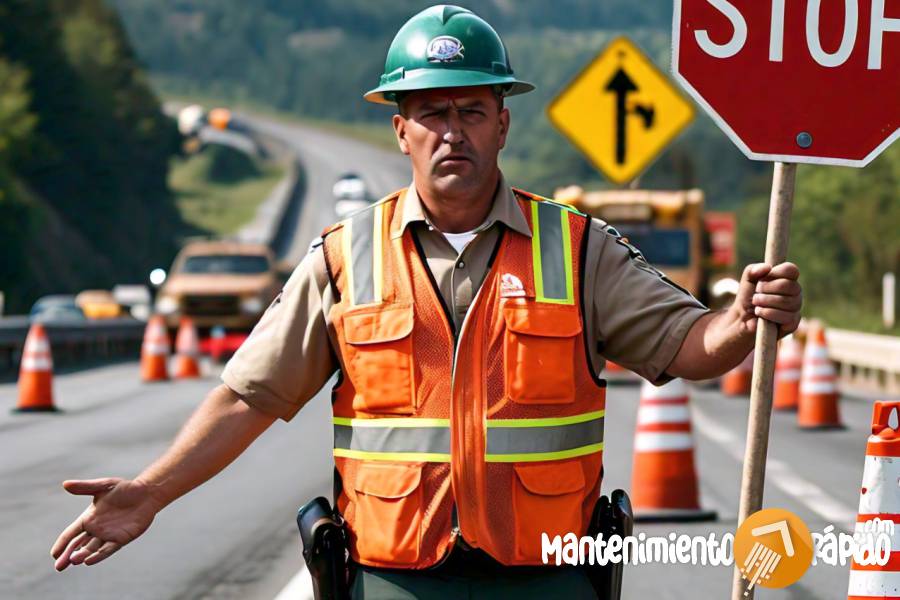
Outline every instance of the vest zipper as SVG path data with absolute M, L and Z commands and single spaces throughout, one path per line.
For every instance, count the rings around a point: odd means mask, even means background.
M 469 494 L 475 493 L 476 487 L 473 474 L 474 468 L 466 469 L 462 467 L 465 463 L 466 456 L 472 456 L 471 449 L 466 448 L 464 431 L 475 431 L 475 427 L 473 411 L 468 411 L 470 419 L 467 423 L 465 407 L 456 401 L 456 370 L 459 353 L 459 346 L 466 332 L 470 314 L 477 306 L 486 282 L 492 274 L 493 264 L 485 277 L 465 315 L 460 330 L 459 337 L 455 340 L 451 378 L 451 435 L 460 435 L 463 448 L 463 456 L 454 457 L 456 461 L 461 461 L 461 484 Z M 454 493 L 454 515 L 456 523 L 454 529 L 460 534 L 457 510 L 457 497 Z M 477 539 L 467 537 L 466 542 L 473 547 L 477 547 Z M 451 444 L 451 483 L 453 479 L 453 462 L 454 458 L 452 450 L 455 445 Z M 475 532 L 467 532 L 470 537 Z

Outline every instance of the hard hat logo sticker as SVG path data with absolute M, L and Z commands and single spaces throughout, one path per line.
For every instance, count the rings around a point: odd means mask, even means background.
M 455 62 L 463 59 L 465 48 L 460 40 L 451 36 L 440 36 L 431 40 L 428 46 L 426 55 L 429 62 Z
M 786 510 L 772 508 L 758 511 L 745 520 L 738 529 L 735 536 L 735 562 L 739 569 L 743 578 L 749 582 L 745 596 L 756 586 L 771 588 L 783 588 L 798 581 L 810 566 L 813 552 L 813 543 L 811 534 L 800 518 Z

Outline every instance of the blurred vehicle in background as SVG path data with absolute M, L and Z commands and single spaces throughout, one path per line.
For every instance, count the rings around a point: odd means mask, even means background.
M 135 319 L 144 321 L 148 320 L 152 310 L 152 298 L 149 288 L 145 285 L 132 285 L 121 284 L 113 287 L 112 294 L 116 302 Z
M 719 295 L 713 295 L 713 289 L 719 280 L 732 278 L 735 261 L 735 222 L 733 213 L 708 213 L 704 211 L 705 200 L 703 192 L 698 189 L 675 191 L 637 190 L 618 190 L 586 192 L 576 185 L 557 190 L 554 199 L 607 222 L 630 244 L 639 250 L 650 264 L 664 272 L 668 279 L 689 292 L 707 305 Z
M 44 296 L 38 299 L 32 307 L 29 316 L 31 321 L 44 323 L 51 322 L 82 322 L 86 320 L 85 315 L 81 308 L 76 303 L 75 296 L 71 295 L 67 295 L 57 294 Z
M 203 336 L 213 327 L 221 327 L 231 331 L 248 332 L 278 293 L 281 287 L 272 252 L 266 245 L 227 241 L 196 241 L 188 244 L 177 254 L 170 271 L 158 293 L 155 306 L 156 312 L 164 316 L 168 327 L 174 330 L 183 316 L 190 317 Z
M 85 290 L 79 293 L 75 298 L 75 302 L 82 310 L 86 318 L 91 319 L 108 319 L 120 317 L 122 314 L 122 308 L 109 290 Z
M 678 191 L 622 190 L 586 192 L 576 185 L 556 190 L 554 199 L 607 222 L 622 236 L 623 241 L 638 249 L 652 266 L 664 272 L 669 280 L 688 291 L 706 305 L 723 306 L 732 299 L 728 294 L 736 284 L 732 274 L 735 262 L 735 219 L 733 213 L 704 213 L 705 200 L 703 192 L 697 189 Z M 608 360 L 604 377 L 610 381 L 635 382 L 641 380 L 638 376 Z
M 371 201 L 366 185 L 363 179 L 355 173 L 345 173 L 339 177 L 333 186 L 333 195 L 335 199 L 335 213 L 339 220 L 347 217 L 351 214 L 368 206 Z

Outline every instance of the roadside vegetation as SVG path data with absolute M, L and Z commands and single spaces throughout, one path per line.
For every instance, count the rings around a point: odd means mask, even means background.
M 256 159 L 231 148 L 220 146 L 208 146 L 201 152 L 192 156 L 172 158 L 168 182 L 175 196 L 176 205 L 184 221 L 200 234 L 223 236 L 231 234 L 252 220 L 257 208 L 266 198 L 284 174 L 284 168 L 277 164 Z

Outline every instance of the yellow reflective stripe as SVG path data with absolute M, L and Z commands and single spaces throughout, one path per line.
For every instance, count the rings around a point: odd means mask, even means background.
M 346 297 L 349 298 L 351 304 L 355 304 L 354 299 L 353 259 L 351 247 L 352 239 L 352 219 L 346 219 L 343 223 L 343 228 L 341 234 L 341 241 L 346 282 Z
M 604 418 L 605 414 L 605 410 L 601 410 L 571 416 L 555 418 L 508 419 L 488 419 L 485 426 L 489 428 L 496 427 L 548 427 L 573 424 Z
M 383 253 L 383 229 L 384 207 L 384 203 L 380 203 L 375 206 L 373 233 L 373 276 L 374 298 L 374 303 L 380 303 L 382 299 Z
M 450 454 L 422 453 L 384 452 L 371 452 L 339 448 L 335 448 L 332 454 L 336 457 L 341 457 L 364 460 L 396 461 L 399 462 L 450 462 Z
M 450 419 L 422 418 L 386 418 L 364 419 L 358 419 L 342 417 L 333 417 L 333 424 L 354 427 L 450 427 Z
M 560 460 L 600 452 L 603 450 L 603 442 L 595 444 L 561 451 L 541 453 L 509 454 L 485 454 L 485 462 L 503 463 L 514 462 L 533 462 L 555 460 Z

